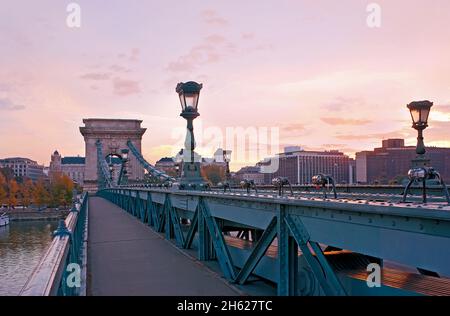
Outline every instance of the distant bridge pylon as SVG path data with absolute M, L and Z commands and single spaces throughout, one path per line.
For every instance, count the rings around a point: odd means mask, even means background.
M 85 153 L 86 159 L 85 172 L 84 189 L 89 192 L 95 193 L 98 189 L 98 169 L 97 146 L 97 142 L 100 141 L 102 148 L 102 153 L 106 156 L 113 154 L 120 155 L 122 149 L 128 148 L 127 143 L 129 140 L 140 154 L 141 152 L 141 142 L 143 134 L 146 132 L 146 128 L 141 127 L 142 120 L 116 119 L 105 119 L 93 118 L 91 119 L 82 119 L 85 126 L 80 127 L 80 131 L 84 138 L 85 142 Z M 134 155 L 130 155 L 128 166 L 129 173 L 127 177 L 131 180 L 143 179 L 144 175 L 144 169 Z

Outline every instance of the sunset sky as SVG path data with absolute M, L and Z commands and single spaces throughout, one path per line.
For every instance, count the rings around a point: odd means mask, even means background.
M 193 80 L 203 83 L 199 106 L 200 117 L 194 123 L 198 129 L 217 128 L 223 131 L 228 127 L 278 127 L 280 131 L 280 149 L 287 145 L 298 145 L 308 149 L 339 149 L 352 156 L 356 151 L 367 150 L 380 145 L 383 138 L 404 137 L 408 145 L 416 144 L 406 103 L 428 99 L 434 102 L 429 127 L 425 132 L 426 145 L 450 146 L 450 0 L 418 1 L 414 0 L 374 1 L 382 7 L 381 28 L 368 28 L 366 6 L 373 1 L 271 0 L 158 0 L 76 0 L 81 7 L 81 28 L 68 28 L 66 6 L 72 1 L 54 0 L 3 0 L 0 4 L 0 158 L 15 156 L 28 157 L 48 166 L 51 153 L 57 148 L 63 156 L 84 155 L 84 141 L 78 129 L 84 118 L 123 118 L 142 119 L 147 131 L 143 138 L 143 154 L 151 162 L 171 153 L 177 141 L 174 137 L 174 129 L 184 129 L 186 122 L 179 116 L 181 108 L 174 88 L 178 82 Z M 257 161 L 239 161 L 231 165 L 233 169 Z M 199 147 L 199 152 L 211 157 L 213 152 L 203 152 Z

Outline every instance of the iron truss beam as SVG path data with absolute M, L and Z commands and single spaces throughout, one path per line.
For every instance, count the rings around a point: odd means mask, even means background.
M 450 253 L 444 251 L 450 243 L 450 207 L 444 203 L 432 203 L 423 205 L 347 200 L 326 200 L 319 198 L 288 198 L 268 196 L 263 194 L 252 194 L 182 191 L 168 189 L 120 188 L 110 188 L 98 193 L 122 207 L 159 232 L 164 232 L 167 239 L 174 238 L 178 247 L 186 248 L 197 247 L 199 260 L 217 260 L 225 277 L 229 280 L 244 285 L 263 262 L 267 251 L 277 237 L 276 279 L 279 295 L 299 295 L 298 283 L 302 281 L 299 272 L 300 257 L 309 268 L 325 295 L 344 295 L 348 293 L 319 244 L 327 245 L 383 260 L 389 260 L 446 276 L 450 276 Z M 230 247 L 225 241 L 224 223 L 236 223 L 236 227 L 251 227 L 262 232 L 248 253 L 239 271 L 231 254 Z M 185 235 L 183 231 L 183 221 L 190 224 Z

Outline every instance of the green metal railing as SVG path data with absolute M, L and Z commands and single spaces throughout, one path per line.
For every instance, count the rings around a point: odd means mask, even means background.
M 88 197 L 88 193 L 84 193 L 79 201 L 79 207 L 73 208 L 65 220 L 61 220 L 57 229 L 53 234 L 54 237 L 41 260 L 25 284 L 20 293 L 21 296 L 77 296 L 86 294 L 86 289 L 87 231 Z
M 100 191 L 97 195 L 109 200 L 151 227 L 183 249 L 196 249 L 200 261 L 217 260 L 224 277 L 230 281 L 242 285 L 248 283 L 250 276 L 268 280 L 276 284 L 279 295 L 438 295 L 429 290 L 429 285 L 438 282 L 445 293 L 450 293 L 450 280 L 416 274 L 407 274 L 403 271 L 387 271 L 393 274 L 377 287 L 368 286 L 367 281 L 369 264 L 383 265 L 384 260 L 449 278 L 450 274 L 450 253 L 442 250 L 448 248 L 450 237 L 450 206 L 444 201 L 422 204 L 346 199 L 329 199 L 295 196 L 283 197 L 267 194 L 225 193 L 214 191 L 189 191 L 170 188 L 112 188 Z M 252 233 L 251 244 L 248 236 L 243 244 L 229 233 L 248 229 Z M 389 281 L 397 278 L 411 280 L 402 285 Z

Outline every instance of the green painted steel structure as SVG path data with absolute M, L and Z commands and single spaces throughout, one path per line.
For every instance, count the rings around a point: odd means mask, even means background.
M 347 199 L 335 200 L 326 200 L 322 198 L 282 197 L 264 194 L 258 194 L 184 191 L 172 189 L 144 188 L 110 188 L 99 191 L 99 195 L 111 201 L 175 242 L 179 248 L 197 248 L 199 260 L 217 260 L 225 278 L 240 284 L 246 284 L 251 276 L 256 277 L 276 283 L 278 295 L 388 295 L 392 294 L 409 295 L 427 294 L 426 289 L 405 286 L 405 288 L 386 283 L 379 288 L 369 288 L 365 279 L 348 276 L 364 269 L 371 263 L 381 263 L 386 260 L 425 271 L 431 271 L 443 277 L 450 277 L 450 254 L 447 250 L 450 243 L 450 207 L 445 202 L 423 205 L 361 201 Z M 244 241 L 230 235 L 230 231 L 243 230 L 259 231 L 258 239 Z M 329 252 L 326 246 L 346 250 Z M 420 276 L 425 283 L 434 281 L 427 276 Z M 274 257 L 268 254 L 274 247 L 277 253 Z M 243 242 L 244 246 L 235 246 L 236 241 Z M 446 281 L 442 277 L 439 282 Z
M 54 237 L 48 249 L 20 292 L 20 296 L 77 296 L 86 294 L 87 231 L 88 219 L 88 193 L 84 193 L 79 201 L 74 199 L 74 202 L 80 205 L 72 210 L 65 220 L 61 221 L 59 227 L 54 233 Z

